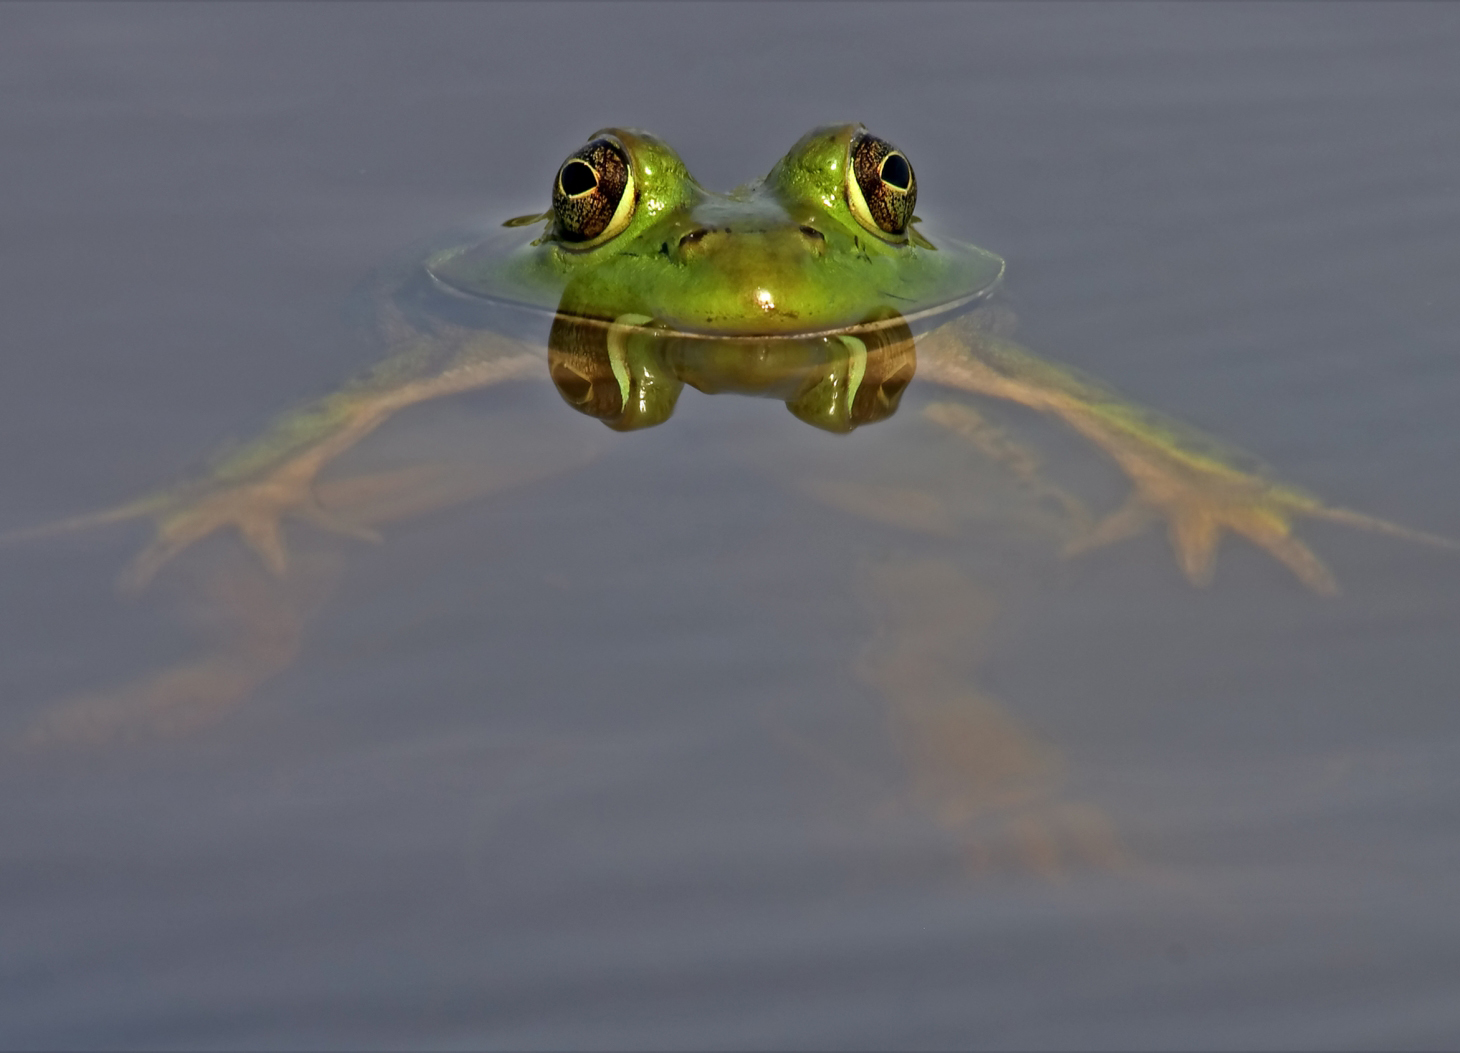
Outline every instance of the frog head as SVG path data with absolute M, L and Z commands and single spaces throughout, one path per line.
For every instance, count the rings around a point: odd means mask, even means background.
M 804 135 L 764 178 L 723 195 L 701 187 L 672 147 L 648 133 L 618 128 L 601 129 L 559 166 L 552 183 L 552 207 L 545 213 L 507 222 L 519 234 L 446 249 L 427 262 L 434 279 L 456 292 L 554 309 L 559 314 L 610 321 L 632 316 L 681 333 L 715 337 L 801 335 L 849 330 L 894 312 L 909 321 L 953 309 L 989 293 L 1003 276 L 1003 260 L 988 251 L 920 230 L 914 211 L 918 187 L 911 162 L 901 150 L 856 124 L 821 127 Z M 544 221 L 536 237 L 522 236 L 521 226 Z

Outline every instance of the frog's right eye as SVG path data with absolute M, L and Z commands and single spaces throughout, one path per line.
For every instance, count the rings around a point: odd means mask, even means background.
M 606 136 L 592 140 L 564 161 L 555 178 L 553 192 L 554 233 L 558 240 L 580 247 L 589 247 L 607 240 L 623 230 L 632 216 L 637 196 L 631 165 L 624 147 L 614 139 Z

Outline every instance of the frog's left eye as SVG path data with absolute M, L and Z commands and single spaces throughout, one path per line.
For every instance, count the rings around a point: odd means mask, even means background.
M 585 243 L 597 244 L 614 236 L 626 226 L 633 214 L 636 197 L 632 168 L 624 147 L 614 139 L 602 137 L 591 141 L 564 161 L 555 178 L 553 192 L 554 231 L 558 239 L 586 247 Z
M 916 201 L 916 181 L 912 168 L 905 155 L 892 144 L 871 134 L 862 133 L 851 142 L 847 170 L 847 196 L 850 207 L 859 222 L 872 231 L 895 236 L 905 235 L 911 222 Z

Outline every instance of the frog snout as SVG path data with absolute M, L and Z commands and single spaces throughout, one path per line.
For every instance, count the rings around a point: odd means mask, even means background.
M 825 254 L 826 240 L 823 234 L 810 225 L 803 224 L 793 227 L 778 226 L 773 228 L 751 229 L 730 226 L 697 226 L 681 236 L 678 242 L 678 254 L 683 260 L 697 259 L 714 254 L 734 253 L 749 256 L 759 255 L 768 258 L 807 255 L 818 258 Z

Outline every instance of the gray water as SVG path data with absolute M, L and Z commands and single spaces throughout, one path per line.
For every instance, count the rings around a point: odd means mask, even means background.
M 1344 587 L 1339 599 L 1315 597 L 1268 555 L 1228 536 L 1209 589 L 1185 582 L 1161 531 L 1065 560 L 1055 515 L 1015 476 L 939 436 L 922 411 L 940 395 L 915 383 L 896 418 L 844 438 L 813 432 L 771 401 L 687 394 L 668 425 L 617 436 L 530 383 L 407 412 L 331 469 L 330 494 L 381 526 L 380 546 L 287 526 L 291 574 L 276 582 L 229 536 L 180 556 L 141 597 L 119 596 L 114 579 L 148 537 L 139 523 L 0 547 L 0 1043 L 7 1047 L 1018 1048 L 1453 1048 L 1460 1039 L 1460 556 L 1331 523 L 1298 526 Z M 555 166 L 600 125 L 653 129 L 712 187 L 758 177 L 810 126 L 859 119 L 909 153 L 925 219 L 1004 254 L 1022 342 L 1254 453 L 1326 500 L 1440 534 L 1459 535 L 1460 9 L 1452 5 L 1048 5 L 1019 6 L 0 5 L 0 530 L 125 502 L 189 471 L 211 450 L 368 366 L 376 347 L 345 308 L 360 281 L 412 243 L 467 220 L 540 210 Z M 1110 463 L 1056 425 L 992 405 L 988 418 L 1044 456 L 1046 476 L 1100 512 L 1118 507 L 1128 487 Z M 405 488 L 394 504 L 348 487 L 383 472 Z

